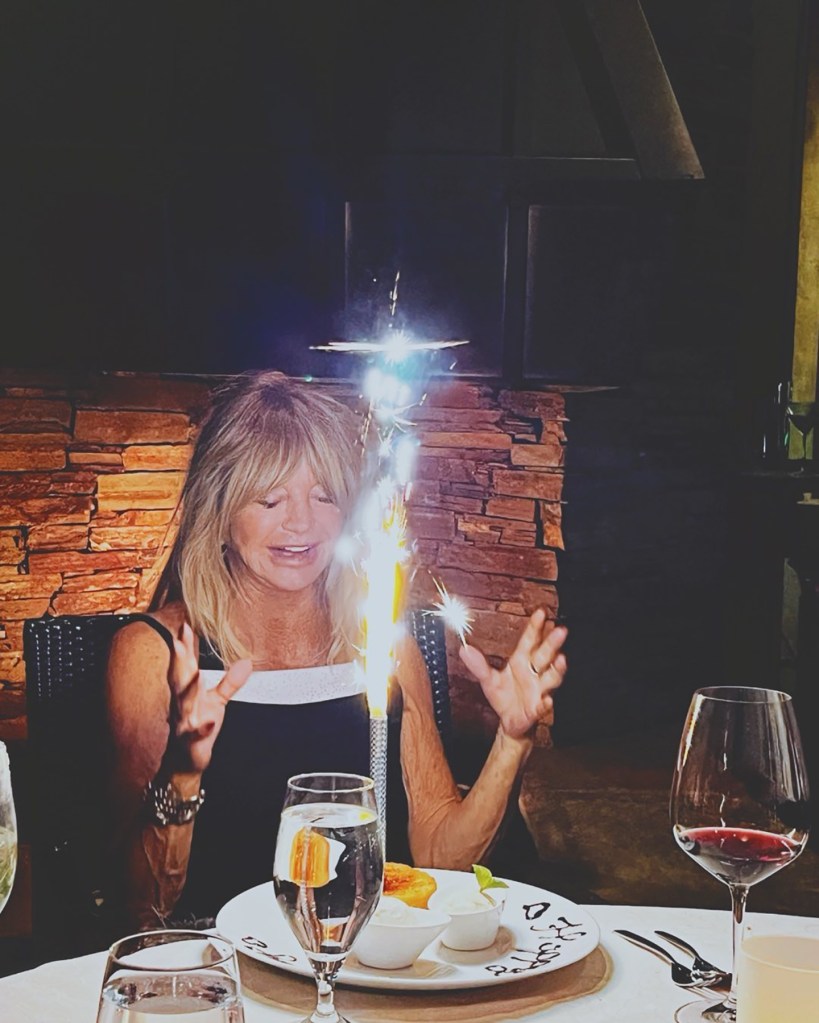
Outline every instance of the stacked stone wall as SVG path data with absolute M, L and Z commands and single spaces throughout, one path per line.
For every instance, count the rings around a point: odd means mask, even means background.
M 78 374 L 72 379 L 0 373 L 0 739 L 25 736 L 25 670 L 22 639 L 24 620 L 47 614 L 95 614 L 145 609 L 175 534 L 176 510 L 195 435 L 217 379 L 124 374 Z M 413 413 L 420 447 L 408 519 L 415 546 L 412 600 L 426 604 L 436 597 L 435 578 L 468 603 L 475 615 L 474 640 L 490 658 L 500 659 L 512 649 L 527 615 L 540 604 L 553 616 L 557 614 L 556 553 L 562 546 L 561 520 L 564 443 L 564 400 L 558 392 L 519 392 L 464 382 L 441 381 L 430 388 L 427 400 Z M 450 660 L 456 717 L 466 725 L 491 726 L 491 714 L 476 696 L 477 687 L 460 675 L 454 637 Z M 352 405 L 359 399 L 349 383 L 317 383 Z

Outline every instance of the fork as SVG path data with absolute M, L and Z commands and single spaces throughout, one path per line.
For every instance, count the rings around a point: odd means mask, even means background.
M 712 974 L 716 981 L 727 976 L 726 971 L 722 970 L 703 958 L 692 945 L 685 940 L 669 932 L 662 930 L 655 930 L 655 934 L 665 939 L 665 940 L 689 953 L 693 959 L 692 968 L 704 975 Z
M 693 967 L 688 967 L 678 961 L 665 949 L 651 940 L 629 930 L 615 929 L 615 932 L 633 943 L 650 951 L 671 965 L 671 980 L 680 987 L 692 990 L 704 997 L 708 997 L 712 994 L 727 995 L 730 989 L 731 976 L 729 974 L 708 972 L 704 973 Z

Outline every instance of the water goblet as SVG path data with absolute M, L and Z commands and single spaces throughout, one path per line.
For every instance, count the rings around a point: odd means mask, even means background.
M 159 1023 L 196 1016 L 196 1023 L 244 1023 L 238 966 L 234 946 L 227 939 L 201 931 L 168 929 L 138 933 L 121 939 L 113 944 L 108 953 L 97 1016 L 97 1023 L 145 1023 L 155 1017 Z
M 17 854 L 17 834 L 15 810 L 11 786 L 10 770 L 8 754 L 4 743 L 0 741 L 0 913 L 5 906 L 12 890 L 16 870 Z
M 299 774 L 289 780 L 278 833 L 274 865 L 274 887 L 279 905 L 310 963 L 317 981 L 317 1006 L 305 1023 L 346 1023 L 334 1007 L 334 982 L 356 936 L 372 914 L 380 896 L 383 882 L 383 861 L 373 780 L 356 774 Z
M 727 885 L 731 894 L 733 922 L 733 979 L 730 993 L 724 1002 L 702 1009 L 702 1001 L 681 1008 L 676 1017 L 679 1023 L 701 1023 L 703 1017 L 721 1023 L 732 1023 L 736 1019 L 737 953 L 742 942 L 744 910 L 749 887 L 793 862 L 803 849 L 808 837 L 808 779 L 800 737 L 790 695 L 773 690 L 737 687 L 715 687 L 698 690 L 693 696 L 680 744 L 671 792 L 670 811 L 673 834 L 681 848 L 707 871 Z

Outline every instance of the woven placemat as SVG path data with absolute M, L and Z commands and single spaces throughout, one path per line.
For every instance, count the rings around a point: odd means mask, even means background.
M 611 975 L 611 959 L 600 945 L 582 961 L 537 977 L 505 984 L 461 991 L 391 992 L 339 987 L 335 993 L 338 1011 L 360 1023 L 498 1023 L 527 1017 L 552 1005 L 591 995 L 603 988 Z M 244 996 L 303 1018 L 311 1013 L 316 1003 L 315 984 L 310 980 L 281 971 L 239 954 Z

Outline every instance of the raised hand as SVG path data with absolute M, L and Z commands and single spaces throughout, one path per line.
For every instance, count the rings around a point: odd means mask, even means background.
M 551 722 L 553 714 L 552 691 L 562 683 L 567 667 L 566 657 L 561 651 L 568 630 L 547 620 L 544 610 L 538 608 L 531 616 L 515 648 L 503 669 L 499 670 L 492 667 L 476 647 L 463 645 L 459 652 L 462 661 L 479 682 L 486 697 L 499 719 L 502 730 L 512 738 L 522 738 L 530 733 L 538 721 Z
M 248 659 L 239 660 L 230 667 L 217 686 L 208 690 L 200 678 L 194 634 L 189 624 L 184 623 L 178 635 L 173 637 L 174 651 L 169 674 L 172 698 L 171 719 L 176 766 L 179 771 L 203 772 L 210 763 L 213 746 L 221 728 L 227 703 L 246 681 L 252 670 L 252 662 Z

